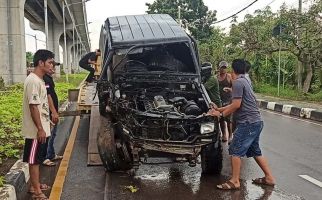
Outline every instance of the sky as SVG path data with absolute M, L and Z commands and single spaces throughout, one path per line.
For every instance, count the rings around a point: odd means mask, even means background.
M 91 0 L 86 3 L 86 7 L 87 15 L 88 22 L 93 22 L 88 25 L 89 30 L 92 50 L 98 48 L 98 44 L 100 32 L 101 27 L 107 17 L 114 16 L 127 15 L 140 14 L 144 14 L 147 9 L 146 2 L 151 3 L 155 0 Z M 203 0 L 206 6 L 211 10 L 217 10 L 217 20 L 222 19 L 231 15 L 243 8 L 254 1 L 252 0 Z M 252 14 L 255 10 L 264 8 L 269 4 L 274 11 L 278 10 L 281 5 L 285 2 L 289 7 L 298 8 L 298 0 L 259 0 L 247 9 L 238 15 L 238 21 L 242 21 L 244 15 L 248 14 Z M 45 41 L 45 36 L 42 32 L 34 31 L 30 28 L 28 20 L 25 19 L 25 30 L 26 34 L 36 35 L 38 39 Z M 33 36 L 26 35 L 26 51 L 35 52 L 35 40 Z M 230 19 L 225 22 L 219 23 L 216 25 L 226 29 L 229 28 Z M 39 41 L 37 43 L 38 48 L 45 48 L 45 42 Z M 303 8 L 308 7 L 304 3 Z M 62 58 L 62 54 L 60 57 Z

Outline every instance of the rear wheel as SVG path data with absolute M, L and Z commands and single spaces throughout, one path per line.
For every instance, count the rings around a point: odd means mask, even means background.
M 125 142 L 118 138 L 117 138 L 115 133 L 116 129 L 112 123 L 111 118 L 108 114 L 107 116 L 101 116 L 100 128 L 97 139 L 98 148 L 101 159 L 105 168 L 109 171 L 128 170 L 132 168 L 132 162 L 131 155 Z
M 223 158 L 222 151 L 222 147 L 220 141 L 217 141 L 218 144 L 214 143 L 208 145 L 202 148 L 201 155 L 201 161 L 202 173 L 207 174 L 220 174 L 222 169 L 222 162 Z

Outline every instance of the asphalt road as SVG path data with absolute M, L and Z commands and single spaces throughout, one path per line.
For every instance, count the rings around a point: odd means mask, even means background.
M 322 188 L 315 184 L 300 177 L 299 175 L 307 175 L 322 182 L 322 161 L 320 154 L 322 151 L 322 124 L 318 124 L 293 118 L 283 115 L 266 111 L 262 111 L 265 124 L 261 139 L 261 144 L 264 155 L 267 157 L 277 181 L 277 185 L 274 189 L 257 186 L 251 183 L 251 179 L 263 176 L 255 161 L 251 159 L 243 159 L 243 165 L 241 177 L 241 191 L 220 191 L 215 189 L 215 185 L 229 178 L 230 172 L 230 162 L 227 153 L 227 144 L 225 144 L 224 168 L 221 176 L 207 176 L 201 175 L 199 165 L 193 169 L 186 164 L 177 163 L 173 164 L 158 164 L 142 165 L 135 175 L 131 176 L 126 173 L 109 173 L 105 174 L 103 167 L 87 167 L 87 152 L 89 120 L 87 116 L 81 120 L 64 187 L 62 198 L 70 200 L 93 199 L 183 199 L 187 200 L 194 199 L 301 199 L 315 200 L 322 198 Z M 169 161 L 162 159 L 147 159 L 149 163 Z M 138 191 L 133 193 L 130 191 L 129 186 L 137 187 Z

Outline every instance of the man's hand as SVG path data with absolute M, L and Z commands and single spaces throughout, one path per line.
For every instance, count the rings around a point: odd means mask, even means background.
M 37 138 L 39 143 L 43 143 L 42 144 L 46 142 L 46 133 L 43 129 L 39 129 L 37 133 Z
M 210 109 L 207 113 L 206 115 L 210 116 L 214 116 L 219 117 L 220 116 L 220 112 L 214 109 Z
M 232 92 L 232 88 L 226 87 L 225 87 L 222 89 L 226 92 Z
M 218 107 L 214 102 L 210 102 L 210 108 L 213 109 L 217 109 Z
M 52 120 L 53 123 L 56 124 L 59 122 L 59 116 L 57 112 L 51 114 Z

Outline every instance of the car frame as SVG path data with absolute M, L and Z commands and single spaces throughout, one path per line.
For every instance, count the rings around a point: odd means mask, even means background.
M 220 130 L 218 124 L 218 118 L 211 117 L 204 114 L 209 110 L 211 101 L 203 84 L 204 79 L 211 75 L 212 65 L 200 65 L 196 41 L 184 31 L 176 21 L 167 14 L 149 14 L 143 15 L 111 17 L 107 19 L 101 31 L 100 42 L 100 47 L 102 54 L 102 71 L 97 86 L 101 119 L 101 125 L 97 140 L 99 152 L 105 168 L 109 171 L 126 170 L 139 167 L 140 163 L 147 161 L 149 157 L 158 157 L 162 156 L 175 158 L 182 157 L 192 166 L 196 166 L 198 156 L 201 155 L 202 172 L 219 174 L 222 168 L 222 148 L 220 140 Z

